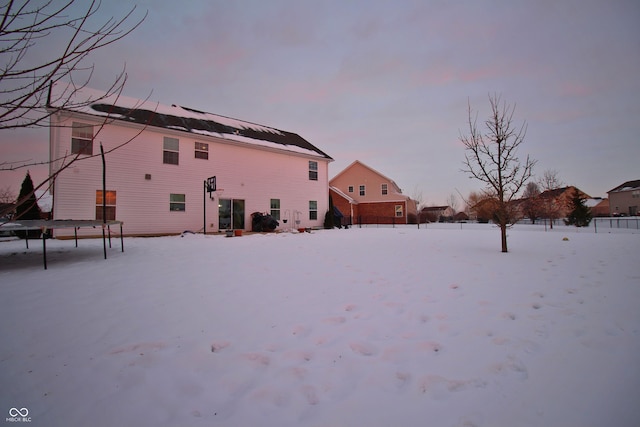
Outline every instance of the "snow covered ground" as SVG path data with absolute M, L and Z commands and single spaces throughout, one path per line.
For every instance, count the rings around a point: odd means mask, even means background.
M 157 238 L 126 238 L 122 254 L 117 238 L 104 261 L 101 240 L 62 241 L 48 240 L 49 270 L 42 270 L 42 245 L 32 241 L 28 251 L 22 241 L 0 242 L 0 409 L 6 418 L 25 407 L 32 425 L 61 426 L 504 426 L 640 426 L 640 233 L 603 233 L 562 227 L 546 232 L 535 226 L 519 226 L 509 232 L 510 253 L 500 253 L 499 231 L 490 225 L 441 228 L 430 224 L 430 228 L 371 228 L 233 237 L 192 235 Z

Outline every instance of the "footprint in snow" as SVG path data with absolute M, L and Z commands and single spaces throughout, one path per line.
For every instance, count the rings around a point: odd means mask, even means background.
M 164 349 L 168 344 L 161 342 L 143 342 L 123 347 L 116 348 L 109 353 L 113 355 L 124 353 L 138 353 L 142 355 L 146 352 L 156 351 Z
M 350 343 L 351 350 L 355 353 L 364 356 L 372 356 L 378 353 L 377 348 L 373 345 L 369 343 L 363 342 L 354 342 Z
M 345 323 L 347 319 L 343 316 L 336 316 L 332 317 L 324 318 L 323 323 L 329 324 L 333 324 L 335 325 L 337 324 L 341 324 Z
M 268 356 L 258 353 L 247 353 L 243 355 L 244 359 L 247 360 L 253 364 L 258 367 L 265 367 L 269 366 L 270 362 L 270 358 Z
M 490 371 L 495 374 L 506 375 L 515 374 L 520 380 L 524 381 L 528 379 L 528 370 L 525 364 L 520 360 L 511 354 L 506 361 L 494 364 L 490 366 Z
M 308 362 L 312 360 L 313 358 L 313 353 L 309 351 L 292 350 L 287 352 L 283 355 L 285 359 L 294 360 L 294 361 L 303 362 Z
M 510 312 L 505 312 L 507 313 L 503 313 L 502 317 L 505 319 L 510 320 L 516 320 L 516 315 L 514 313 Z
M 471 387 L 474 388 L 482 388 L 486 387 L 486 382 L 481 380 L 451 380 L 438 375 L 427 375 L 418 380 L 418 391 L 426 395 L 435 400 L 443 400 L 447 398 L 449 394 L 463 391 Z
M 399 372 L 399 371 L 395 373 L 395 384 L 397 389 L 400 390 L 404 390 L 410 383 L 412 378 L 410 373 L 406 372 Z
M 437 354 L 441 352 L 442 350 L 442 346 L 440 343 L 431 341 L 425 341 L 427 342 L 422 342 L 418 344 L 418 349 L 422 351 L 433 352 L 431 353 Z
M 302 387 L 302 393 L 309 405 L 316 405 L 320 402 L 319 401 L 315 387 L 310 385 L 306 385 Z
M 214 353 L 219 352 L 225 348 L 229 347 L 230 346 L 230 342 L 226 341 L 216 341 L 218 342 L 213 342 L 211 345 L 211 352 Z
M 310 332 L 310 328 L 307 327 L 303 325 L 297 325 L 292 328 L 292 335 L 300 337 L 306 337 Z

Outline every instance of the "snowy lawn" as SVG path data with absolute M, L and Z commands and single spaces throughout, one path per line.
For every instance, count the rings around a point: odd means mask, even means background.
M 0 409 L 8 419 L 12 408 L 27 408 L 32 425 L 61 426 L 504 426 L 640 426 L 640 234 L 606 234 L 564 227 L 548 232 L 524 225 L 509 231 L 509 254 L 499 252 L 499 231 L 488 225 L 461 229 L 371 228 L 233 237 L 193 235 L 157 238 L 126 238 L 124 254 L 117 238 L 104 261 L 101 240 L 62 241 L 48 240 L 49 270 L 42 270 L 42 244 L 33 241 L 27 251 L 22 241 L 0 242 Z

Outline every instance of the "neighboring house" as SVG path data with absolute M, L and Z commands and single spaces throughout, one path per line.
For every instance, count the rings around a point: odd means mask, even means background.
M 592 216 L 595 217 L 607 217 L 610 215 L 610 211 L 609 200 L 606 198 L 595 198 L 586 200 L 586 205 L 590 208 Z
M 65 108 L 60 93 L 66 88 L 54 83 L 49 103 L 52 112 L 50 134 L 51 174 L 69 161 L 68 155 L 79 155 L 82 159 L 61 172 L 55 180 L 53 191 L 53 219 L 102 219 L 102 202 L 106 198 L 106 218 L 124 221 L 124 235 L 156 235 L 180 233 L 187 230 L 212 232 L 230 229 L 251 229 L 251 213 L 256 212 L 269 213 L 280 221 L 280 228 L 288 228 L 294 223 L 301 227 L 321 227 L 328 207 L 328 165 L 333 159 L 297 134 L 273 128 L 174 105 L 168 106 L 121 96 L 104 97 L 104 93 L 86 88 L 75 94 L 78 99 L 101 99 L 83 108 Z M 102 190 L 102 176 L 101 145 L 106 153 L 106 194 Z M 205 180 L 216 176 L 217 192 L 205 193 Z M 56 236 L 68 234 L 68 230 L 58 230 Z
M 343 221 L 348 222 L 350 217 L 353 223 L 370 224 L 374 223 L 385 224 L 404 224 L 415 222 L 417 211 L 416 201 L 403 194 L 401 190 L 394 181 L 372 168 L 357 160 L 350 165 L 329 181 L 330 193 L 333 203 L 345 217 Z
M 420 215 L 421 219 L 425 219 L 431 222 L 449 222 L 454 220 L 453 216 L 457 213 L 449 206 L 429 206 L 421 209 L 421 213 Z
M 632 181 L 628 181 L 607 192 L 609 196 L 609 200 L 610 212 L 612 216 L 633 216 L 638 215 L 638 207 L 640 203 L 640 180 L 636 180 Z
M 526 198 L 513 201 L 512 205 L 520 217 L 527 217 L 526 208 L 526 204 L 533 202 L 536 206 L 535 210 L 541 213 L 541 218 L 547 218 L 555 219 L 566 218 L 573 209 L 573 199 L 576 193 L 586 200 L 592 197 L 585 193 L 574 186 L 568 186 L 566 187 L 544 191 L 534 198 Z
M 469 220 L 470 219 L 468 215 L 464 212 L 459 212 L 455 214 L 453 219 L 457 222 L 465 222 Z

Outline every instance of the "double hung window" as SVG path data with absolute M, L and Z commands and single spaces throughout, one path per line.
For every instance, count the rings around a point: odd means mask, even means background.
M 170 194 L 170 211 L 185 211 L 186 209 L 186 203 L 185 194 L 172 194 L 174 193 Z
M 96 220 L 106 220 L 108 221 L 116 219 L 116 191 L 107 190 L 103 195 L 103 190 L 96 190 Z M 103 217 L 103 206 L 105 209 L 106 216 Z
M 76 122 L 72 122 L 72 129 L 71 152 L 73 154 L 89 155 L 93 155 L 93 127 L 92 125 Z
M 314 161 L 309 161 L 309 180 L 313 180 L 317 181 L 318 179 L 318 162 Z
M 176 138 L 168 137 L 164 137 L 163 146 L 163 163 L 168 164 L 179 165 L 179 140 Z

